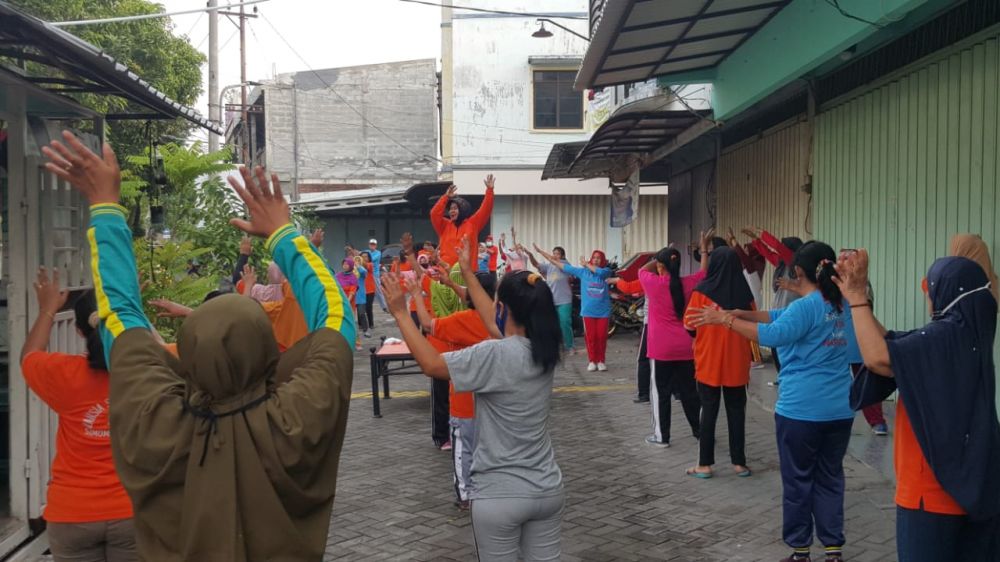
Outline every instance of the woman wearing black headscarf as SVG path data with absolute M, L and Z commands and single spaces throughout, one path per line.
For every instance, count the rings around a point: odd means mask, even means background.
M 686 321 L 689 330 L 695 331 L 695 376 L 701 404 L 699 459 L 698 465 L 687 470 L 688 475 L 703 479 L 713 477 L 715 438 L 715 427 L 719 412 L 720 401 L 725 400 L 731 462 L 737 476 L 748 477 L 752 473 L 746 465 L 745 448 L 745 429 L 746 389 L 752 357 L 750 341 L 745 337 L 721 325 L 705 325 L 694 327 Z M 717 245 L 710 255 L 707 276 L 696 286 L 688 306 L 688 311 L 700 311 L 706 308 L 717 310 L 754 310 L 753 296 L 746 281 L 738 254 L 731 248 Z
M 875 318 L 865 296 L 868 274 L 868 253 L 862 250 L 838 262 L 838 282 L 854 311 L 854 324 L 866 369 L 856 378 L 851 397 L 854 409 L 879 402 L 899 388 L 894 452 L 897 481 L 897 546 L 900 562 L 997 560 L 1000 554 L 1000 428 L 996 408 L 995 368 L 992 354 L 997 321 L 997 306 L 987 275 L 977 263 L 957 256 L 935 260 L 927 275 L 927 294 L 930 303 L 931 323 L 911 332 L 887 332 Z

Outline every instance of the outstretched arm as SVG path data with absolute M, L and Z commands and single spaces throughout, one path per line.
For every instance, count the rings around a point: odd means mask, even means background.
M 20 359 L 23 363 L 25 357 L 32 352 L 43 351 L 47 349 L 55 315 L 59 312 L 66 303 L 68 296 L 68 291 L 60 290 L 58 269 L 54 269 L 50 280 L 46 269 L 44 267 L 39 269 L 34 287 L 35 287 L 39 308 L 39 314 L 32 326 L 21 352 Z
M 444 194 L 443 194 L 432 208 L 430 214 L 430 219 L 435 232 L 440 236 L 448 222 L 449 222 L 445 215 L 450 198 L 456 193 L 457 189 L 456 185 L 451 185 Z
M 855 334 L 864 363 L 873 373 L 887 377 L 894 377 L 888 347 L 885 337 L 887 332 L 874 315 L 867 291 L 868 283 L 868 270 L 869 256 L 867 250 L 862 249 L 856 253 L 840 258 L 836 267 L 837 275 L 834 279 L 851 307 L 851 313 Z
M 562 261 L 558 260 L 552 255 L 539 248 L 537 244 L 532 247 L 541 255 L 552 264 L 557 267 L 562 271 L 566 270 L 565 269 L 565 265 Z
M 469 297 L 475 309 L 491 337 L 495 339 L 500 339 L 504 337 L 496 322 L 494 302 L 485 291 L 475 276 L 475 272 L 469 265 L 470 241 L 464 237 L 461 243 L 459 264 Z
M 483 229 L 491 216 L 494 204 L 494 194 L 495 178 L 491 173 L 484 181 L 486 188 L 485 196 L 478 210 L 469 218 L 474 223 L 476 234 Z
M 400 285 L 400 280 L 397 275 L 391 273 L 383 276 L 381 282 L 388 309 L 396 321 L 402 336 L 411 354 L 425 375 L 435 378 L 445 380 L 450 380 L 449 370 L 446 363 L 441 355 L 421 333 L 419 329 L 410 317 L 407 309 L 405 295 Z
M 243 184 L 230 175 L 229 182 L 250 210 L 251 220 L 233 219 L 230 223 L 249 234 L 267 238 L 266 248 L 290 282 L 293 292 L 301 307 L 310 331 L 326 328 L 340 332 L 350 342 L 355 341 L 356 327 L 353 313 L 350 309 L 350 301 L 335 280 L 332 272 L 317 250 L 290 222 L 289 206 L 285 200 L 276 174 L 267 177 L 262 167 L 256 167 L 253 177 L 245 167 L 240 167 Z
M 91 253 L 91 264 L 100 320 L 99 329 L 109 363 L 111 348 L 116 338 L 130 328 L 151 328 L 143 310 L 137 270 L 132 244 L 131 230 L 126 221 L 126 209 L 119 204 L 121 175 L 115 154 L 109 145 L 103 145 L 103 155 L 99 157 L 91 151 L 69 131 L 63 131 L 64 144 L 58 140 L 42 150 L 50 161 L 45 165 L 49 171 L 72 184 L 90 203 L 91 225 L 87 232 Z

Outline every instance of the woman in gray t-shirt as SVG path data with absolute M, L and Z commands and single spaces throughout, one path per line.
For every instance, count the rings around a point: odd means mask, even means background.
M 491 301 L 469 267 L 467 239 L 459 260 L 469 295 L 492 339 L 457 352 L 441 354 L 425 339 L 410 317 L 398 279 L 389 274 L 382 281 L 390 312 L 398 323 L 409 350 L 427 376 L 451 381 L 457 392 L 474 392 L 476 401 L 475 418 L 477 441 L 472 464 L 472 519 L 480 561 L 516 561 L 519 557 L 526 561 L 559 559 L 561 518 L 564 502 L 561 471 L 556 463 L 547 424 L 555 368 L 560 358 L 561 332 L 551 290 L 539 274 L 522 271 L 504 276 L 497 290 L 496 301 Z

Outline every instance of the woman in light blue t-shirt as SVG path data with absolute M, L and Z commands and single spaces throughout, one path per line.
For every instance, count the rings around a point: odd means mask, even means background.
M 851 381 L 850 350 L 856 347 L 850 311 L 834 281 L 837 255 L 829 245 L 813 241 L 805 244 L 796 252 L 793 267 L 798 279 L 797 290 L 802 297 L 783 309 L 768 311 L 716 311 L 705 309 L 694 323 L 723 325 L 765 346 L 781 348 L 782 380 L 775 412 L 776 428 L 783 488 L 783 539 L 794 551 L 784 562 L 808 561 L 814 526 L 817 538 L 823 543 L 827 562 L 841 562 L 844 539 L 844 519 L 843 510 L 845 482 L 842 462 L 847 450 L 854 414 L 849 402 Z

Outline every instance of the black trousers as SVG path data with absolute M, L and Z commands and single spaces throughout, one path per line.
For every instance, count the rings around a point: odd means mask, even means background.
M 699 458 L 699 466 L 711 466 L 716 462 L 714 457 L 716 425 L 720 408 L 720 402 L 724 398 L 729 438 L 730 459 L 733 465 L 746 466 L 745 449 L 745 419 L 747 399 L 746 387 L 716 387 L 698 382 L 697 385 L 698 393 L 701 403 Z
M 365 314 L 367 318 L 369 328 L 374 328 L 375 324 L 374 323 L 373 309 L 374 303 L 376 297 L 376 293 L 367 293 L 366 295 Z
M 356 305 L 356 315 L 358 323 L 358 328 L 360 332 L 367 332 L 369 327 L 367 316 L 364 309 L 367 304 L 362 305 Z M 357 334 L 360 336 L 361 334 Z
M 432 434 L 432 438 L 436 446 L 440 446 L 449 441 L 451 431 L 450 424 L 449 381 L 438 379 L 431 379 Z
M 665 361 L 653 360 L 652 365 L 652 372 L 653 382 L 650 397 L 653 414 L 653 425 L 654 435 L 660 442 L 669 443 L 670 439 L 671 417 L 671 394 L 676 390 L 679 394 L 685 415 L 691 427 L 693 435 L 698 438 L 700 434 L 700 425 L 699 416 L 700 404 L 695 386 L 694 371 L 694 361 Z
M 637 378 L 638 397 L 648 399 L 650 395 L 651 360 L 647 356 L 648 344 L 647 346 L 648 329 L 648 325 L 644 325 L 643 328 L 637 360 L 636 374 Z

